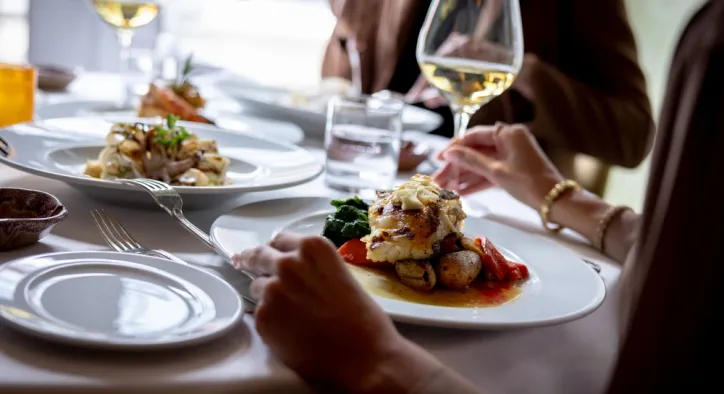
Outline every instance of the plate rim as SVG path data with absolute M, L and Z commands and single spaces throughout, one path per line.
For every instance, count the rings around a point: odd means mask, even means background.
M 271 184 L 254 186 L 237 184 L 218 186 L 193 187 L 187 186 L 173 186 L 179 193 L 188 195 L 195 194 L 227 194 L 245 192 L 267 191 L 296 186 L 310 181 L 321 175 L 324 170 L 324 165 L 306 149 L 289 143 L 276 141 L 252 135 L 244 131 L 233 132 L 226 129 L 210 125 L 205 125 L 200 123 L 180 121 L 179 124 L 186 127 L 214 129 L 215 131 L 230 134 L 243 134 L 249 138 L 256 139 L 283 147 L 295 152 L 302 152 L 311 159 L 310 164 L 316 166 L 315 170 L 297 180 Z M 120 182 L 61 173 L 29 166 L 11 159 L 12 154 L 7 156 L 0 155 L 0 163 L 16 169 L 23 172 L 68 183 L 111 189 L 144 192 L 140 189 Z M 0 129 L 9 133 L 23 134 L 14 129 L 18 127 L 33 127 L 43 130 L 42 123 L 49 120 L 66 119 L 85 119 L 111 121 L 108 119 L 153 119 L 151 118 L 120 116 L 83 116 L 79 117 L 73 117 L 55 118 L 12 125 Z M 17 152 L 18 148 L 13 146 L 12 141 L 8 141 L 7 134 L 5 139 L 9 145 L 11 152 Z M 89 145 L 95 142 L 91 139 L 82 141 Z M 100 141 L 97 146 L 101 146 Z
M 242 321 L 244 316 L 244 300 L 230 284 L 222 279 L 198 267 L 179 264 L 208 277 L 225 288 L 227 292 L 231 294 L 236 305 L 235 312 L 225 325 L 213 329 L 205 333 L 191 336 L 176 337 L 172 340 L 166 340 L 154 343 L 135 344 L 122 341 L 111 341 L 75 336 L 70 336 L 24 324 L 22 319 L 15 319 L 2 308 L 0 308 L 0 320 L 9 326 L 26 335 L 64 345 L 80 346 L 93 349 L 103 349 L 125 351 L 141 351 L 171 349 L 193 346 L 219 338 L 228 333 Z M 93 255 L 132 256 L 157 262 L 178 264 L 168 260 L 153 256 L 112 251 L 74 251 L 52 252 L 17 258 L 0 264 L 0 274 L 12 263 L 28 260 L 35 260 L 50 256 L 79 255 L 79 258 L 92 258 Z M 131 262 L 117 258 L 97 257 L 101 259 L 106 259 L 117 262 L 146 266 L 152 269 L 162 271 L 164 275 L 174 279 L 194 283 L 177 275 L 151 265 L 140 262 Z M 40 267 L 36 272 L 44 271 L 53 266 Z M 107 265 L 113 265 L 110 261 Z
M 488 221 L 497 225 L 509 228 L 524 235 L 538 238 L 540 242 L 558 250 L 562 253 L 579 260 L 582 267 L 589 269 L 590 273 L 595 280 L 598 288 L 594 297 L 585 305 L 577 310 L 554 318 L 541 318 L 529 320 L 522 322 L 495 323 L 474 321 L 463 321 L 452 318 L 439 317 L 434 318 L 403 314 L 387 311 L 383 305 L 378 304 L 391 319 L 397 322 L 422 326 L 469 330 L 504 330 L 551 326 L 578 320 L 596 311 L 608 297 L 609 292 L 603 279 L 599 274 L 585 266 L 585 262 L 572 251 L 538 235 L 529 233 L 511 226 L 488 219 L 482 218 L 470 218 L 477 220 Z M 209 233 L 213 243 L 221 250 L 227 254 L 232 252 L 220 242 L 217 233 L 221 221 L 226 217 L 231 216 L 234 212 L 254 204 L 267 203 L 282 200 L 291 200 L 295 197 L 281 197 L 281 198 L 258 200 L 241 205 L 217 217 L 212 224 Z M 290 218 L 286 223 L 274 226 L 270 233 L 274 234 L 294 221 L 301 220 L 311 215 L 319 215 L 323 210 L 318 210 L 306 213 L 304 217 Z M 394 300 L 368 293 L 375 300 L 403 302 L 407 301 Z M 313 198 L 330 201 L 333 199 L 327 196 L 303 196 L 307 198 Z M 438 306 L 433 306 L 437 308 L 464 309 L 475 309 L 473 308 L 465 308 Z
M 35 117 L 34 122 L 77 117 L 90 117 L 94 118 L 113 117 L 131 117 L 134 115 L 128 114 L 125 115 L 121 114 L 114 115 L 111 113 L 105 113 L 77 115 L 50 116 L 48 117 L 41 116 L 41 113 L 48 107 L 76 106 L 80 107 L 89 106 L 111 106 L 116 103 L 112 101 L 104 100 L 77 99 L 77 100 L 61 101 L 39 105 L 35 112 Z M 213 116 L 214 120 L 221 118 L 229 118 L 236 117 L 245 118 L 265 123 L 282 125 L 295 129 L 295 142 L 287 142 L 298 146 L 303 142 L 306 137 L 303 129 L 299 126 L 291 122 L 286 121 L 255 116 L 252 114 L 240 112 L 228 112 L 226 111 L 217 115 Z M 238 130 L 233 131 L 244 134 L 244 131 Z M 263 135 L 259 138 L 265 138 Z M 202 122 L 197 124 L 203 125 Z M 301 139 L 298 138 L 301 134 Z
M 215 86 L 227 96 L 234 100 L 275 109 L 285 111 L 296 116 L 304 117 L 311 121 L 316 121 L 326 116 L 324 112 L 318 112 L 310 110 L 281 105 L 258 99 L 250 95 L 245 95 L 239 92 L 255 90 L 265 93 L 278 95 L 285 94 L 292 94 L 293 91 L 272 86 L 257 86 L 241 88 L 238 86 L 228 85 L 230 86 Z M 424 127 L 424 131 L 420 130 L 413 130 L 426 134 L 430 133 L 442 125 L 444 119 L 440 114 L 428 109 L 419 107 L 406 103 L 405 107 L 412 107 L 429 114 L 431 118 L 435 117 L 435 122 L 403 122 L 403 132 L 405 127 L 409 128 L 414 127 Z

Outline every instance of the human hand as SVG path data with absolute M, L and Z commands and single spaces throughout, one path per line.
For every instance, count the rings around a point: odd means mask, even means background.
M 315 386 L 348 392 L 382 392 L 392 378 L 400 385 L 413 385 L 432 370 L 441 367 L 432 357 L 402 337 L 382 310 L 364 291 L 348 271 L 331 242 L 319 236 L 306 237 L 293 234 L 283 233 L 275 237 L 269 244 L 245 251 L 232 259 L 235 266 L 262 275 L 252 282 L 251 295 L 260 300 L 255 312 L 256 328 L 265 342 L 284 363 L 294 370 L 306 381 Z
M 430 86 L 427 80 L 424 76 L 420 75 L 413 86 L 405 96 L 405 101 L 409 103 L 422 102 L 426 108 L 433 109 L 448 105 L 448 101 L 441 93 L 438 89 Z
M 458 192 L 463 196 L 494 186 L 499 186 L 521 202 L 536 209 L 541 205 L 545 196 L 563 177 L 543 152 L 533 136 L 525 126 L 519 124 L 511 125 L 498 123 L 494 126 L 479 126 L 469 129 L 463 138 L 452 141 L 443 151 L 438 154 L 438 158 L 446 161 L 445 166 L 433 175 L 433 179 L 442 187 L 458 184 Z

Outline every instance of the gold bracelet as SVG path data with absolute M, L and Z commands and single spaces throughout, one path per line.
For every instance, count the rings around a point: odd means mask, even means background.
M 549 222 L 549 218 L 552 205 L 556 201 L 566 192 L 570 190 L 579 191 L 583 189 L 577 182 L 567 179 L 559 182 L 553 187 L 545 197 L 543 202 L 540 208 L 539 213 L 543 226 L 548 230 L 555 233 L 560 232 L 563 228 L 563 226 L 551 226 Z
M 604 239 L 609 226 L 612 220 L 619 214 L 626 210 L 631 209 L 625 206 L 610 206 L 600 220 L 597 228 L 596 237 L 594 241 L 594 247 L 603 253 L 604 247 Z

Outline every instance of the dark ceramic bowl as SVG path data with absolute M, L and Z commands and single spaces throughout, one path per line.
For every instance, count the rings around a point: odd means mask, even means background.
M 38 89 L 49 92 L 63 91 L 75 80 L 80 71 L 78 68 L 73 69 L 49 65 L 36 65 L 38 84 Z
M 433 149 L 427 145 L 408 140 L 404 140 L 401 147 L 398 171 L 405 172 L 414 171 L 418 166 L 429 158 Z
M 55 225 L 64 220 L 69 215 L 67 211 L 57 198 L 44 192 L 17 188 L 0 188 L 0 252 L 14 249 L 37 242 L 49 233 Z

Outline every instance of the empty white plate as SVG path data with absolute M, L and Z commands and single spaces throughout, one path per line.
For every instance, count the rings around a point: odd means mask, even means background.
M 144 350 L 160 348 L 173 348 L 196 344 L 216 338 L 231 329 L 243 316 L 243 304 L 236 291 L 221 279 L 197 268 L 153 257 L 112 252 L 94 252 L 53 253 L 15 260 L 0 266 L 0 318 L 17 329 L 32 335 L 63 343 L 90 347 L 129 350 Z

